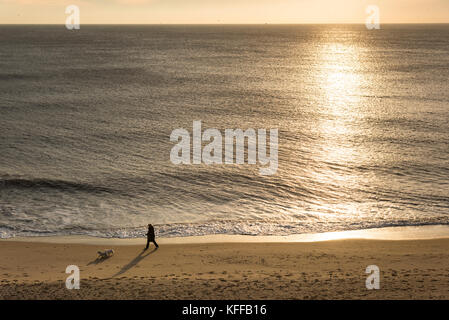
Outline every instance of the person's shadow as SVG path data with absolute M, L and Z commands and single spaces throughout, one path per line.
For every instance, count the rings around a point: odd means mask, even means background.
M 119 272 L 112 276 L 112 278 L 122 274 L 129 270 L 135 266 L 142 260 L 151 254 L 155 252 L 158 248 L 154 248 L 153 250 L 144 255 L 144 254 L 146 251 L 144 250 L 140 252 L 138 256 L 137 256 L 130 262 L 122 268 Z

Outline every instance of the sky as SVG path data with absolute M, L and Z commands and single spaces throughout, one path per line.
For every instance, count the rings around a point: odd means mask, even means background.
M 368 5 L 377 5 L 380 10 L 380 23 L 449 23 L 449 0 L 0 0 L 0 24 L 65 24 L 67 16 L 64 9 L 69 5 L 77 5 L 80 9 L 80 24 L 214 24 L 218 23 L 227 24 L 254 23 L 291 23 L 295 24 L 310 23 L 364 23 L 368 15 L 365 11 Z

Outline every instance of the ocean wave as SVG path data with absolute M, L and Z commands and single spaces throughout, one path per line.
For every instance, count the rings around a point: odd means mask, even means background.
M 345 231 L 391 227 L 421 226 L 436 225 L 449 225 L 448 221 L 444 219 L 428 219 L 417 221 L 405 221 L 401 220 L 388 222 L 382 222 L 370 221 L 365 223 L 353 224 L 347 224 L 343 222 L 323 225 L 310 222 L 295 223 L 289 222 L 278 222 L 278 223 L 259 221 L 212 221 L 201 223 L 191 223 L 155 224 L 156 236 L 165 238 L 199 236 L 212 235 L 237 235 L 260 236 L 286 236 L 290 235 Z M 142 226 L 127 228 L 123 228 L 93 229 L 81 227 L 68 227 L 58 230 L 40 230 L 26 229 L 18 230 L 4 225 L 0 225 L 0 238 L 5 239 L 9 238 L 22 237 L 51 236 L 89 236 L 103 238 L 109 238 L 128 239 L 145 237 L 146 230 L 146 226 Z
M 0 190 L 5 189 L 54 189 L 63 191 L 74 192 L 104 193 L 117 193 L 117 190 L 102 186 L 94 185 L 86 183 L 63 180 L 53 179 L 34 179 L 12 178 L 0 179 Z

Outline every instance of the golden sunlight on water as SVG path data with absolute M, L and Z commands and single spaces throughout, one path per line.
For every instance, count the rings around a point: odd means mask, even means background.
M 360 185 L 361 176 L 347 170 L 348 166 L 357 162 L 360 151 L 354 143 L 354 137 L 362 130 L 358 124 L 364 116 L 363 109 L 360 105 L 361 87 L 366 80 L 361 72 L 362 67 L 359 52 L 360 48 L 356 45 L 351 43 L 336 43 L 329 39 L 319 48 L 318 61 L 315 75 L 320 98 L 318 107 L 317 136 L 321 137 L 317 141 L 315 160 L 322 165 L 313 170 L 313 179 L 322 185 L 326 185 L 334 189 L 336 195 L 343 190 L 350 190 Z M 352 216 L 357 215 L 358 208 L 353 201 L 346 201 L 336 196 L 336 200 L 322 205 L 328 207 L 322 212 L 335 213 L 342 213 Z
M 322 115 L 319 129 L 323 137 L 322 141 L 323 157 L 330 162 L 347 162 L 353 160 L 354 156 L 354 150 L 349 139 L 355 132 L 354 120 L 361 117 L 358 106 L 361 79 L 362 75 L 356 71 L 360 69 L 357 49 L 353 46 L 345 46 L 337 44 L 330 44 L 322 48 L 321 58 L 322 62 L 318 71 L 318 76 L 322 85 L 319 89 L 322 101 L 320 107 Z

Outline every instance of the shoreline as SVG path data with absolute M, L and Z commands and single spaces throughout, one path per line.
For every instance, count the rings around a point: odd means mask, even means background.
M 223 234 L 211 235 L 181 237 L 157 238 L 158 243 L 165 245 L 170 244 L 193 244 L 236 243 L 300 243 L 355 239 L 362 240 L 418 240 L 449 239 L 449 225 L 427 225 L 423 226 L 388 227 L 356 230 L 331 232 L 302 234 L 283 236 L 262 236 L 240 235 L 227 235 Z M 140 245 L 145 241 L 145 237 L 137 238 L 107 238 L 79 235 L 71 236 L 43 236 L 17 237 L 0 239 L 0 242 L 26 242 L 68 244 L 105 245 L 115 245 L 124 246 Z

